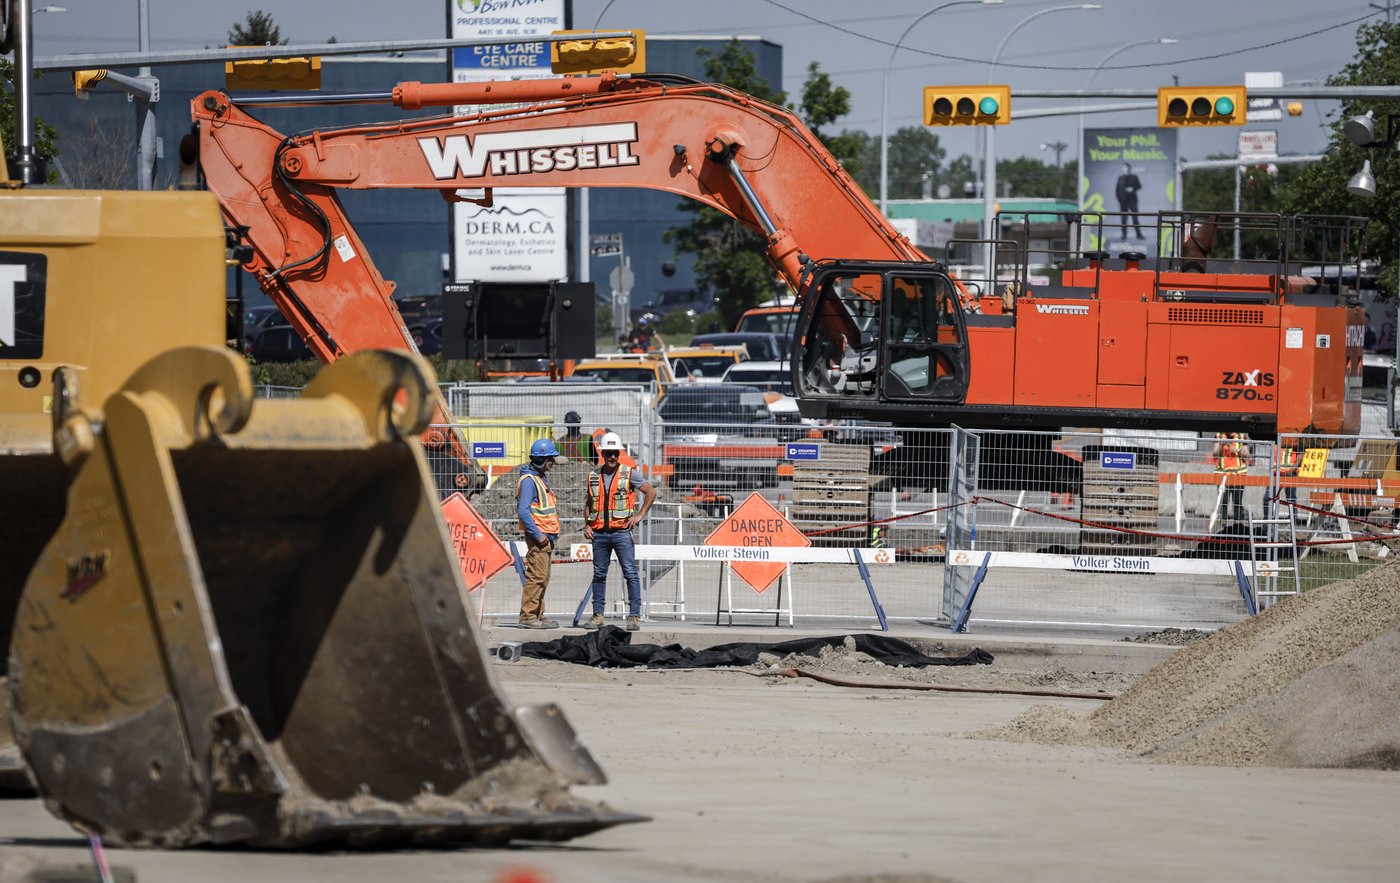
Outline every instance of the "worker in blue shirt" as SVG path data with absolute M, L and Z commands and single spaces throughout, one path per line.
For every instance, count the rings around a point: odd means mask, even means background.
M 523 588 L 519 625 L 524 628 L 551 629 L 560 627 L 558 622 L 544 618 L 544 597 L 550 578 L 552 552 L 558 540 L 560 528 L 556 497 L 549 485 L 547 475 L 554 466 L 559 455 L 552 439 L 537 439 L 530 447 L 530 462 L 522 467 L 517 482 L 517 515 L 527 546 L 525 561 L 526 576 Z

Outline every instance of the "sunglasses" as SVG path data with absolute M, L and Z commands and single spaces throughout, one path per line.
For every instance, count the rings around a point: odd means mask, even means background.
M 617 451 L 610 451 L 612 450 L 602 452 L 605 458 L 610 457 L 620 457 L 621 452 Z

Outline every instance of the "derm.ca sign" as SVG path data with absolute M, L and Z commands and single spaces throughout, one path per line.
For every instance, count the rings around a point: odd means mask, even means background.
M 471 203 L 456 203 L 453 208 L 454 277 L 456 281 L 536 282 L 567 279 L 567 202 L 564 188 L 496 188 L 492 207 L 487 208 Z M 565 28 L 565 0 L 448 0 L 453 39 L 503 39 L 499 45 L 453 48 L 453 82 L 529 79 L 551 77 L 549 44 L 533 39 Z M 458 112 L 470 112 L 474 108 L 458 108 Z

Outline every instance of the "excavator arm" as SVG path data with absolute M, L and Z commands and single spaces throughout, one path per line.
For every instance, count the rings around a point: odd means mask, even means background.
M 207 92 L 193 100 L 193 116 L 200 125 L 200 163 L 209 188 L 218 195 L 229 222 L 245 226 L 258 257 L 248 266 L 276 301 L 290 304 L 291 318 L 321 357 L 329 359 L 371 341 L 376 346 L 407 344 L 402 327 L 387 309 L 368 310 L 357 299 L 389 305 L 389 286 L 374 267 L 335 198 L 336 189 L 436 189 L 452 200 L 459 189 L 484 190 L 487 201 L 496 187 L 636 187 L 668 191 L 704 203 L 747 224 L 766 237 L 768 256 L 795 291 L 800 291 L 805 259 L 930 260 L 889 224 L 815 137 L 790 112 L 719 85 L 686 82 L 687 86 L 605 75 L 591 78 L 455 84 L 400 83 L 387 99 L 402 109 L 480 105 L 480 112 L 309 132 L 288 138 L 253 118 L 222 92 Z
M 413 348 L 391 301 L 392 287 L 377 270 L 336 197 L 338 189 L 436 189 L 450 201 L 468 199 L 490 206 L 496 187 L 636 187 L 666 191 L 701 202 L 748 225 L 765 238 L 768 259 L 800 298 L 816 261 L 871 260 L 927 265 L 930 259 L 893 228 L 814 135 L 788 111 L 723 86 L 673 78 L 635 79 L 606 74 L 599 77 L 459 84 L 402 83 L 381 99 L 403 109 L 477 107 L 476 112 L 310 131 L 289 138 L 261 123 L 222 92 L 204 92 L 191 105 L 199 131 L 199 159 L 208 188 L 218 196 L 228 223 L 244 228 L 255 257 L 246 265 L 320 358 L 328 361 L 363 347 Z M 851 338 L 850 330 L 816 318 L 831 339 Z M 441 402 L 434 424 L 451 424 Z M 878 288 L 859 293 L 873 300 L 881 297 Z M 958 285 L 965 309 L 973 301 Z

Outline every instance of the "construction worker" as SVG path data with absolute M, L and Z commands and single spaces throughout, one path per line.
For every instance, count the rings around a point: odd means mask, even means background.
M 632 528 L 645 518 L 655 499 L 656 491 L 635 468 L 619 463 L 624 447 L 617 433 L 607 432 L 598 445 L 604 464 L 590 474 L 585 509 L 585 537 L 593 543 L 593 578 L 591 587 L 593 614 L 584 627 L 598 630 L 604 623 L 605 593 L 611 557 L 615 552 L 627 586 L 628 599 L 627 631 L 637 631 L 640 627 L 641 597 L 640 581 L 635 555 Z M 644 497 L 638 508 L 638 492 Z
M 634 353 L 645 353 L 664 348 L 664 342 L 659 334 L 651 326 L 647 318 L 643 316 L 638 319 L 636 326 L 629 337 L 628 344 L 628 351 Z
M 581 416 L 575 411 L 568 411 L 564 418 L 565 434 L 558 439 L 557 447 L 561 455 L 570 460 L 594 464 L 596 456 L 594 440 L 591 436 L 585 435 L 581 432 Z
M 1252 457 L 1244 433 L 1233 432 L 1231 433 L 1217 433 L 1211 456 L 1215 473 L 1224 476 L 1224 510 L 1222 514 L 1226 519 L 1244 520 L 1246 512 L 1243 501 L 1244 485 L 1242 480 L 1229 478 L 1233 475 L 1242 475 L 1248 470 Z
M 518 519 L 527 544 L 525 563 L 526 576 L 523 588 L 519 624 L 522 628 L 543 629 L 559 628 L 558 622 L 544 618 L 544 596 L 550 579 L 551 555 L 559 536 L 560 528 L 556 497 L 549 485 L 547 475 L 554 466 L 559 453 L 552 439 L 545 438 L 534 441 L 530 449 L 530 462 L 521 468 L 516 490 Z

